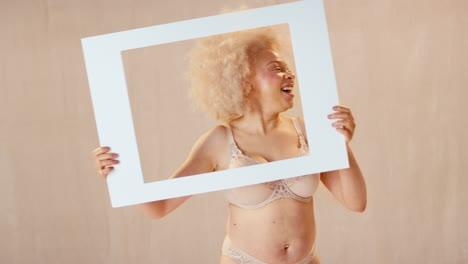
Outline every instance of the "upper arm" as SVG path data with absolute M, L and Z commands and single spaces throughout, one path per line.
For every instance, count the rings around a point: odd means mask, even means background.
M 332 170 L 334 171 L 321 172 L 320 175 L 320 180 L 329 191 L 339 202 L 345 206 L 346 206 L 343 196 L 341 184 L 340 179 L 340 174 L 338 170 Z
M 176 178 L 186 176 L 193 175 L 210 172 L 214 171 L 218 163 L 219 151 L 220 153 L 223 140 L 225 136 L 225 127 L 221 125 L 218 125 L 200 136 L 193 146 L 185 161 L 174 173 L 170 178 Z
M 200 136 L 193 146 L 185 161 L 169 178 L 170 179 L 194 175 L 211 172 L 216 168 L 221 147 L 224 144 L 221 144 L 225 138 L 225 127 L 221 125 L 218 125 Z M 160 218 L 168 214 L 177 208 L 193 195 L 188 196 L 185 196 L 167 199 L 159 201 L 147 203 L 141 206 L 144 213 L 154 218 Z

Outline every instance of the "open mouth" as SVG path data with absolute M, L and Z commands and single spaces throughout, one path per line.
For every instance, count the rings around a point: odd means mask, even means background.
M 292 93 L 292 89 L 294 89 L 290 86 L 285 86 L 287 87 L 284 87 L 281 89 L 282 93 L 286 94 L 290 96 L 294 96 Z
M 285 87 L 280 90 L 284 92 L 291 93 L 292 91 L 292 87 Z

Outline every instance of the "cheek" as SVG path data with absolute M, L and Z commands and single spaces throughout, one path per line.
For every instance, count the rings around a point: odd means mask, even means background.
M 282 78 L 277 74 L 273 72 L 266 72 L 255 76 L 253 80 L 253 89 L 257 91 L 253 92 L 256 93 L 261 96 L 272 97 L 272 96 L 276 98 L 277 95 L 280 94 L 280 87 L 282 82 Z
M 257 81 L 256 79 L 257 84 L 266 88 L 272 87 L 270 86 L 276 86 L 280 85 L 281 81 L 281 77 L 274 73 L 266 73 L 261 76 L 258 76 Z

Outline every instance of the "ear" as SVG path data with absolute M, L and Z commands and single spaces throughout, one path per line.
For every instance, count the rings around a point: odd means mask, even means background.
M 253 92 L 254 88 L 254 87 L 251 81 L 247 81 L 245 82 L 246 88 L 244 91 L 244 93 L 246 96 Z

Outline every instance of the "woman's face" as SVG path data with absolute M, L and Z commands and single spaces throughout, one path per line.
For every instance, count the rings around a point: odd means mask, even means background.
M 250 95 L 251 102 L 264 109 L 275 113 L 283 112 L 293 107 L 293 101 L 294 95 L 292 92 L 294 84 L 295 75 L 291 73 L 285 61 L 281 58 L 277 52 L 271 49 L 266 49 L 257 53 L 252 67 L 253 73 L 253 77 L 251 81 L 252 87 L 252 91 Z

